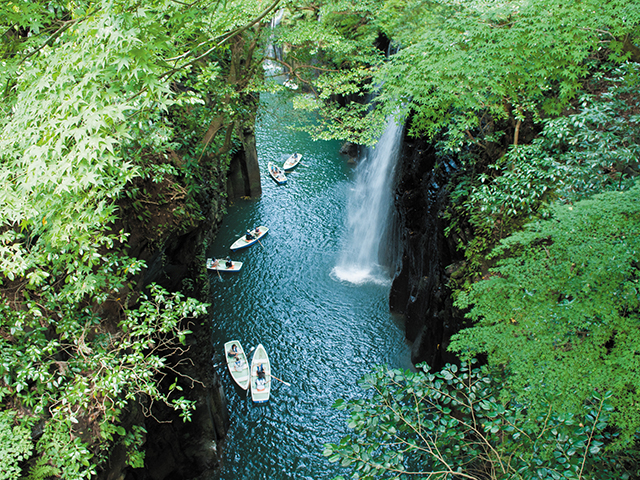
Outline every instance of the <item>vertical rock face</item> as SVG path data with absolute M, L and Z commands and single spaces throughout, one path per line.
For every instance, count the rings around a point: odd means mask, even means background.
M 241 138 L 244 148 L 233 155 L 229 168 L 227 183 L 227 194 L 230 199 L 246 196 L 251 197 L 257 197 L 261 195 L 261 185 L 255 134 L 252 128 L 245 128 L 241 133 Z
M 212 350 L 210 318 L 202 318 L 187 326 L 193 333 L 187 336 L 187 348 L 169 348 L 165 356 L 166 376 L 158 379 L 160 389 L 166 392 L 177 379 L 176 398 L 181 396 L 197 403 L 190 422 L 184 422 L 173 409 L 157 402 L 151 406 L 143 397 L 140 403 L 132 402 L 123 422 L 143 427 L 146 432 L 143 446 L 145 453 L 145 468 L 133 469 L 126 465 L 126 451 L 118 444 L 110 453 L 109 462 L 98 476 L 98 480 L 187 480 L 209 476 L 219 467 L 220 447 L 230 424 L 225 396 L 220 380 L 212 367 Z M 138 279 L 137 289 L 141 290 L 151 283 L 156 283 L 173 292 L 177 291 L 206 302 L 210 288 L 205 263 L 207 241 L 214 237 L 223 218 L 226 177 L 215 167 L 203 164 L 206 171 L 197 200 L 202 217 L 178 216 L 174 212 L 186 209 L 183 200 L 176 197 L 175 202 L 160 202 L 159 198 L 167 198 L 177 179 L 167 178 L 159 185 L 149 180 L 138 186 L 151 194 L 148 204 L 156 207 L 148 211 L 149 220 L 140 221 L 128 204 L 122 204 L 122 225 L 116 226 L 131 233 L 128 245 L 128 254 L 145 261 L 147 266 L 143 276 Z
M 170 350 L 165 358 L 166 364 L 171 368 L 160 382 L 159 388 L 166 392 L 175 380 L 180 389 L 175 394 L 197 403 L 190 422 L 184 422 L 173 409 L 158 403 L 151 405 L 143 399 L 141 404 L 132 403 L 125 422 L 143 427 L 146 432 L 144 445 L 145 455 L 145 468 L 133 469 L 127 467 L 124 447 L 116 446 L 110 455 L 109 463 L 99 476 L 99 480 L 188 480 L 211 474 L 219 467 L 219 449 L 228 428 L 229 420 L 226 399 L 220 380 L 212 367 L 213 351 L 209 318 L 203 318 L 188 326 L 193 333 L 187 337 L 187 346 L 177 352 Z M 143 235 L 133 234 L 130 243 L 130 253 L 146 262 L 145 276 L 139 280 L 139 288 L 154 282 L 171 291 L 178 291 L 205 302 L 208 296 L 209 284 L 204 264 L 206 240 L 214 236 L 222 219 L 224 200 L 219 192 L 208 190 L 199 201 L 206 212 L 205 219 L 187 230 L 181 230 L 159 241 L 151 241 Z
M 452 159 L 436 158 L 434 150 L 426 141 L 406 138 L 397 171 L 398 181 L 395 193 L 395 202 L 402 244 L 401 265 L 393 281 L 390 294 L 390 309 L 405 316 L 406 338 L 413 342 L 412 359 L 414 363 L 426 362 L 432 369 L 440 369 L 445 363 L 454 361 L 455 357 L 446 351 L 451 335 L 458 331 L 462 324 L 462 314 L 453 307 L 448 282 L 447 267 L 461 260 L 453 245 L 444 235 L 445 224 L 442 215 L 448 201 L 447 186 L 456 167 Z
M 150 409 L 151 416 L 143 417 L 143 425 L 147 432 L 145 446 L 146 456 L 144 469 L 132 470 L 126 478 L 134 480 L 188 480 L 212 473 L 219 465 L 219 447 L 228 429 L 229 421 L 226 399 L 220 380 L 212 367 L 213 352 L 209 319 L 205 318 L 189 326 L 193 333 L 187 337 L 187 349 L 184 353 L 166 358 L 167 364 L 172 366 L 181 376 L 172 374 L 163 379 L 161 386 L 165 391 L 176 378 L 181 389 L 178 394 L 197 403 L 190 422 L 185 422 L 171 409 L 164 405 L 154 404 Z M 191 284 L 193 291 L 189 292 L 192 296 L 203 297 L 208 290 L 208 280 L 203 272 L 203 236 L 208 232 L 199 228 L 167 242 L 167 246 L 150 260 L 145 283 L 157 282 L 172 291 L 185 291 L 185 279 Z

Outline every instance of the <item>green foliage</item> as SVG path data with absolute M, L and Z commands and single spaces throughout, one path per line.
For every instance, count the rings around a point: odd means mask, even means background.
M 80 297 L 101 286 L 91 272 L 77 268 L 77 258 L 99 258 L 101 249 L 111 247 L 116 238 L 105 228 L 116 219 L 115 201 L 127 183 L 141 173 L 132 160 L 132 147 L 151 148 L 162 153 L 174 146 L 171 122 L 165 121 L 161 115 L 173 106 L 187 107 L 190 99 L 201 101 L 212 89 L 203 92 L 199 96 L 172 90 L 172 82 L 186 75 L 194 62 L 216 45 L 223 51 L 221 36 L 251 20 L 263 10 L 259 2 L 229 2 L 226 9 L 216 2 L 188 9 L 183 3 L 161 0 L 145 3 L 144 7 L 127 0 L 108 2 L 99 11 L 92 2 L 80 2 L 71 10 L 62 4 L 50 9 L 49 2 L 27 4 L 11 2 L 0 7 L 0 21 L 7 34 L 0 43 L 3 72 L 0 78 L 4 114 L 0 120 L 0 204 L 0 221 L 20 232 L 4 232 L 0 244 L 0 262 L 3 274 L 10 280 L 29 274 L 36 285 L 46 273 L 39 268 L 51 252 L 64 249 L 69 252 L 67 265 L 57 258 L 58 269 L 66 271 L 70 294 Z M 217 78 L 218 66 L 198 69 L 200 85 Z
M 456 337 L 450 348 L 464 355 L 488 353 L 491 364 L 504 366 L 509 373 L 507 386 L 510 391 L 534 403 L 541 402 L 549 391 L 558 392 L 553 408 L 563 412 L 572 412 L 587 399 L 594 389 L 613 391 L 612 403 L 616 409 L 611 421 L 622 431 L 621 446 L 631 441 L 636 431 L 640 430 L 640 410 L 633 398 L 640 387 L 636 374 L 640 366 L 635 352 L 640 351 L 639 337 L 636 333 L 640 316 L 638 253 L 640 249 L 640 184 L 628 191 L 604 193 L 574 205 L 554 206 L 551 219 L 536 221 L 526 226 L 525 230 L 504 240 L 492 255 L 500 259 L 490 278 L 473 285 L 469 291 L 460 295 L 458 305 L 462 308 L 471 308 L 469 317 L 476 321 L 475 326 L 462 331 Z
M 482 270 L 490 249 L 501 239 L 522 227 L 524 223 L 539 218 L 546 218 L 554 201 L 570 203 L 604 191 L 629 189 L 640 171 L 637 159 L 640 155 L 640 123 L 635 109 L 638 99 L 638 64 L 624 64 L 604 78 L 595 78 L 602 91 L 598 96 L 584 96 L 571 114 L 544 121 L 541 135 L 530 144 L 510 148 L 507 153 L 478 175 L 472 167 L 478 162 L 477 158 L 465 159 L 470 170 L 460 175 L 451 194 L 452 207 L 447 214 L 448 221 L 447 234 L 459 239 L 459 247 L 466 253 L 468 272 L 476 274 Z M 463 230 L 468 223 L 474 235 L 464 235 Z
M 575 98 L 592 68 L 602 59 L 620 64 L 631 53 L 624 48 L 625 40 L 636 41 L 640 14 L 634 2 L 599 2 L 592 0 L 559 4 L 553 1 L 523 2 L 506 2 L 430 0 L 383 0 L 364 2 L 334 1 L 327 0 L 306 6 L 317 14 L 304 13 L 292 17 L 291 33 L 282 34 L 283 43 L 293 46 L 287 60 L 296 75 L 317 87 L 316 105 L 308 101 L 306 105 L 325 114 L 328 120 L 344 126 L 342 137 L 366 143 L 375 142 L 379 118 L 391 115 L 411 116 L 410 135 L 434 135 L 444 133 L 447 148 L 459 152 L 465 143 L 485 146 L 510 128 L 510 142 L 518 143 L 513 131 L 526 119 L 538 122 L 543 116 L 558 114 Z M 392 41 L 391 57 L 384 61 L 385 52 L 362 48 L 358 42 L 362 38 L 372 45 L 383 36 Z M 351 100 L 376 92 L 376 107 L 363 114 L 359 105 Z M 302 75 L 303 67 L 313 72 L 310 62 L 301 60 L 316 52 L 323 63 L 315 67 L 320 74 Z M 342 109 L 335 109 L 335 95 L 350 94 Z M 323 133 L 339 139 L 341 130 L 335 127 Z M 340 28 L 342 24 L 358 25 L 348 31 Z M 360 126 L 349 120 L 351 115 L 360 118 Z M 348 60 L 343 59 L 342 51 L 351 53 Z
M 371 143 L 377 139 L 385 123 L 383 117 L 366 105 L 368 96 L 373 90 L 372 80 L 374 72 L 384 60 L 385 54 L 376 45 L 380 32 L 374 20 L 381 2 L 377 0 L 356 1 L 348 0 L 314 2 L 289 2 L 288 11 L 277 34 L 277 42 L 284 47 L 287 54 L 283 62 L 286 74 L 292 79 L 310 89 L 311 95 L 298 95 L 294 100 L 295 108 L 313 111 L 318 114 L 314 123 L 305 128 L 316 138 L 325 139 L 341 138 L 363 143 Z
M 461 366 L 449 365 L 434 375 L 425 365 L 417 373 L 378 367 L 358 383 L 373 394 L 368 398 L 336 401 L 334 408 L 350 411 L 349 427 L 354 431 L 337 444 L 325 444 L 324 455 L 332 462 L 339 462 L 351 472 L 350 479 L 395 478 L 532 479 L 536 478 L 569 479 L 589 478 L 610 479 L 629 478 L 616 456 L 607 454 L 603 449 L 613 436 L 607 428 L 612 410 L 610 393 L 593 395 L 573 414 L 559 414 L 547 403 L 542 404 L 543 414 L 533 416 L 525 403 L 498 397 L 502 379 L 487 367 L 473 367 L 474 360 Z
M 626 63 L 602 77 L 593 79 L 605 90 L 598 95 L 586 95 L 581 98 L 578 112 L 545 121 L 542 136 L 534 141 L 546 155 L 552 156 L 561 179 L 556 188 L 558 197 L 565 202 L 576 201 L 604 191 L 629 188 L 640 173 L 640 116 L 637 111 L 637 106 L 640 101 L 640 64 Z
M 141 448 L 144 442 L 146 430 L 140 426 L 134 425 L 131 431 L 126 433 L 121 442 L 125 445 L 127 452 L 127 464 L 133 468 L 144 468 L 144 459 L 145 457 L 144 452 Z
M 506 231 L 510 231 L 508 221 L 533 218 L 544 201 L 548 202 L 549 193 L 554 190 L 560 179 L 551 158 L 541 154 L 535 145 L 526 145 L 513 148 L 494 165 L 490 165 L 489 168 L 503 173 L 494 179 L 490 179 L 486 173 L 479 176 L 480 186 L 475 189 L 470 199 L 470 204 L 474 206 L 479 205 L 479 211 L 474 211 L 472 215 L 472 223 L 478 227 L 492 228 L 497 224 Z
M 555 2 L 518 2 L 498 3 L 481 1 L 467 2 L 432 1 L 388 2 L 396 9 L 386 22 L 388 35 L 404 47 L 380 72 L 380 80 L 384 82 L 383 101 L 405 102 L 406 108 L 416 111 L 412 126 L 413 134 L 438 133 L 440 128 L 454 126 L 460 134 L 452 138 L 452 146 L 460 142 L 468 131 L 483 132 L 482 114 L 495 119 L 508 117 L 514 121 L 523 120 L 527 114 L 558 113 L 574 97 L 589 69 L 588 58 L 605 42 L 632 32 L 640 20 L 637 8 L 633 4 L 588 2 L 559 4 Z
M 151 285 L 149 295 L 142 294 L 137 308 L 125 310 L 118 330 L 111 330 L 88 311 L 59 295 L 42 299 L 43 306 L 32 303 L 29 310 L 16 312 L 3 303 L 0 330 L 11 335 L 0 340 L 0 374 L 2 390 L 0 401 L 4 405 L 20 405 L 30 421 L 36 421 L 43 413 L 48 415 L 43 434 L 37 443 L 36 454 L 45 457 L 48 463 L 61 471 L 63 478 L 87 478 L 95 472 L 94 454 L 98 454 L 98 463 L 104 450 L 120 436 L 130 449 L 132 464 L 140 465 L 140 456 L 135 454 L 143 438 L 138 426 L 129 432 L 118 424 L 121 412 L 131 403 L 146 398 L 172 406 L 188 421 L 195 404 L 176 395 L 175 390 L 161 391 L 158 383 L 169 371 L 165 369 L 165 358 L 169 353 L 181 351 L 189 332 L 184 319 L 206 315 L 206 305 L 178 294 L 170 294 L 156 285 Z M 101 439 L 91 438 L 87 430 L 99 430 Z
M 29 429 L 21 425 L 14 425 L 15 413 L 10 411 L 0 411 L 0 457 L 2 460 L 2 468 L 0 471 L 0 480 L 10 480 L 18 478 L 20 473 L 20 469 L 19 464 L 30 457 L 33 449 L 33 444 L 31 440 L 31 433 Z

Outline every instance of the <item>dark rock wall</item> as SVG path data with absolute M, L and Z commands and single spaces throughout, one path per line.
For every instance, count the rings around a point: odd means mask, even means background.
M 182 376 L 178 383 L 185 397 L 197 403 L 190 422 L 185 422 L 170 408 L 164 405 L 154 404 L 151 409 L 153 416 L 144 418 L 144 426 L 147 432 L 145 446 L 146 456 L 144 469 L 132 470 L 127 478 L 133 480 L 188 480 L 213 472 L 219 465 L 219 446 L 223 440 L 229 425 L 229 420 L 225 394 L 220 380 L 212 366 L 213 351 L 209 318 L 204 318 L 190 327 L 193 333 L 187 337 L 187 350 L 184 354 L 167 358 L 168 364 L 181 365 L 177 369 Z M 206 225 L 168 241 L 164 248 L 151 259 L 144 283 L 156 282 L 171 291 L 189 292 L 191 296 L 205 300 L 208 292 L 208 280 L 204 266 L 204 238 L 211 233 Z M 211 212 L 216 226 L 222 217 L 219 209 Z M 177 375 L 168 375 L 161 386 L 166 389 Z
M 232 157 L 229 167 L 227 183 L 227 194 L 230 199 L 234 199 L 242 197 L 256 197 L 262 194 L 255 134 L 252 127 L 241 130 L 241 138 L 244 148 L 237 151 Z
M 212 473 L 219 465 L 220 447 L 228 428 L 229 421 L 226 399 L 221 382 L 212 366 L 213 351 L 209 318 L 204 318 L 189 326 L 193 333 L 187 337 L 187 350 L 180 355 L 174 355 L 166 358 L 167 364 L 175 366 L 182 376 L 178 383 L 185 398 L 196 401 L 196 408 L 190 422 L 184 422 L 173 409 L 161 404 L 143 405 L 150 410 L 144 415 L 141 406 L 134 406 L 130 415 L 132 421 L 144 427 L 147 433 L 144 446 L 146 458 L 144 468 L 123 470 L 116 467 L 116 463 L 125 461 L 117 449 L 112 453 L 109 473 L 104 480 L 123 478 L 130 480 L 188 480 Z M 139 284 L 140 288 L 153 282 L 161 285 L 169 291 L 178 291 L 205 301 L 208 296 L 209 284 L 205 266 L 205 247 L 208 239 L 214 236 L 223 216 L 224 200 L 219 192 L 208 192 L 210 197 L 201 199 L 201 204 L 207 207 L 206 221 L 181 234 L 175 234 L 165 240 L 161 248 L 154 248 L 154 244 L 140 243 L 132 246 L 133 254 L 146 261 L 148 267 Z M 164 378 L 161 388 L 166 390 L 176 377 L 175 373 Z
M 453 307 L 448 282 L 448 276 L 451 266 L 462 259 L 444 233 L 446 225 L 442 214 L 448 202 L 448 185 L 456 166 L 453 159 L 437 158 L 433 147 L 423 139 L 412 139 L 405 137 L 401 156 L 397 170 L 397 184 L 395 192 L 395 205 L 402 249 L 400 265 L 393 281 L 390 293 L 390 310 L 405 316 L 406 338 L 413 343 L 412 363 L 426 362 L 433 370 L 439 369 L 446 363 L 456 361 L 455 357 L 446 351 L 451 335 L 458 331 L 462 324 L 462 314 Z
M 219 466 L 221 447 L 229 425 L 229 418 L 225 395 L 221 382 L 212 366 L 213 351 L 210 318 L 202 318 L 188 326 L 193 333 L 187 336 L 187 348 L 180 352 L 168 351 L 165 359 L 180 375 L 168 370 L 165 379 L 157 379 L 165 392 L 178 376 L 179 394 L 197 403 L 190 422 L 184 422 L 173 409 L 157 402 L 151 406 L 143 397 L 140 404 L 132 403 L 122 422 L 127 426 L 140 425 L 146 430 L 144 445 L 145 455 L 145 468 L 133 469 L 127 466 L 125 450 L 121 445 L 116 445 L 110 454 L 108 463 L 98 475 L 98 480 L 188 480 L 210 476 Z M 128 205 L 121 205 L 122 224 L 116 226 L 131 233 L 128 244 L 128 255 L 145 260 L 147 267 L 137 281 L 136 290 L 141 291 L 151 283 L 157 283 L 172 292 L 179 292 L 206 302 L 209 296 L 209 282 L 205 265 L 207 244 L 214 238 L 223 219 L 226 203 L 227 176 L 212 162 L 204 161 L 201 165 L 203 172 L 202 188 L 196 200 L 202 216 L 197 220 L 180 223 L 179 218 L 172 213 L 185 204 L 168 204 L 158 211 L 150 211 L 150 220 L 142 223 Z M 154 186 L 149 184 L 147 192 Z M 162 204 L 155 201 L 150 204 Z
M 229 416 L 225 396 L 220 379 L 212 367 L 213 351 L 209 319 L 204 319 L 202 323 L 191 325 L 192 335 L 187 337 L 189 350 L 180 358 L 167 358 L 168 362 L 180 363 L 179 370 L 183 376 L 179 381 L 186 398 L 197 402 L 191 421 L 186 423 L 171 409 L 163 405 L 154 405 L 153 417 L 143 417 L 144 426 L 147 431 L 145 447 L 146 457 L 144 469 L 128 470 L 126 480 L 187 480 L 210 477 L 219 466 L 222 445 L 229 426 Z M 222 175 L 214 163 L 202 162 L 202 168 L 213 167 L 204 176 L 199 201 L 206 219 L 180 235 L 175 234 L 165 240 L 159 249 L 144 242 L 133 248 L 132 255 L 146 260 L 148 267 L 140 286 L 155 282 L 172 291 L 178 291 L 205 301 L 208 297 L 209 283 L 205 266 L 206 246 L 216 235 L 223 218 L 227 199 L 248 196 L 256 197 L 261 194 L 260 173 L 252 118 L 239 133 L 243 147 L 233 154 L 228 173 Z M 175 375 L 165 378 L 165 389 L 174 380 Z

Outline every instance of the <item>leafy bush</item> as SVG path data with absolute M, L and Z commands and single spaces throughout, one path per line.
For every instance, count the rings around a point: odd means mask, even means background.
M 547 154 L 552 156 L 557 166 L 559 181 L 556 188 L 558 197 L 563 201 L 570 202 L 583 199 L 600 192 L 631 187 L 640 172 L 640 112 L 637 107 L 640 102 L 640 64 L 625 63 L 605 76 L 599 75 L 593 80 L 599 80 L 607 89 L 599 95 L 584 95 L 580 100 L 578 112 L 566 116 L 545 120 L 542 136 L 534 142 Z
M 21 472 L 19 464 L 30 457 L 34 447 L 31 438 L 31 432 L 29 428 L 19 424 L 15 424 L 15 412 L 9 411 L 0 411 L 0 459 L 2 459 L 2 469 L 0 469 L 0 480 L 12 480 L 18 478 Z
M 34 461 L 40 456 L 64 478 L 71 479 L 89 478 L 111 445 L 120 438 L 130 447 L 132 463 L 139 465 L 140 461 L 134 454 L 143 438 L 136 426 L 129 432 L 119 424 L 121 414 L 132 403 L 147 400 L 165 403 L 177 410 L 188 421 L 195 403 L 184 399 L 176 388 L 164 391 L 159 388 L 160 380 L 169 373 L 179 376 L 174 367 L 167 369 L 166 356 L 181 350 L 189 331 L 185 324 L 185 319 L 206 314 L 206 305 L 176 293 L 170 294 L 156 285 L 151 285 L 149 294 L 142 295 L 136 308 L 125 309 L 118 329 L 109 328 L 87 309 L 79 309 L 59 295 L 40 306 L 33 301 L 28 311 L 14 311 L 5 302 L 1 304 L 0 331 L 8 333 L 0 337 L 0 405 L 20 410 L 21 422 L 28 426 L 43 421 L 43 432 L 34 449 Z M 15 447 L 7 453 L 7 462 L 16 462 L 29 458 L 31 444 L 14 443 Z M 12 434 L 16 438 L 29 428 L 15 427 Z M 7 438 L 7 419 L 4 415 L 2 426 L 3 438 Z
M 471 309 L 469 316 L 477 323 L 455 336 L 450 348 L 465 356 L 487 352 L 490 364 L 503 366 L 508 373 L 506 386 L 511 393 L 534 404 L 542 402 L 549 390 L 559 394 L 552 408 L 560 412 L 572 412 L 590 396 L 594 388 L 600 391 L 611 390 L 614 394 L 610 402 L 616 409 L 611 422 L 622 431 L 618 446 L 627 447 L 640 427 L 640 408 L 634 398 L 640 386 L 638 377 L 640 341 L 637 331 L 640 320 L 640 271 L 638 261 L 640 249 L 640 183 L 628 191 L 603 193 L 572 205 L 556 205 L 551 210 L 551 218 L 527 224 L 525 230 L 505 239 L 493 252 L 499 263 L 490 273 L 490 278 L 476 283 L 458 298 L 458 307 Z
M 599 96 L 583 96 L 575 113 L 544 121 L 544 130 L 530 145 L 512 146 L 505 155 L 478 175 L 472 165 L 480 160 L 476 157 L 468 156 L 469 173 L 460 175 L 451 194 L 452 206 L 446 217 L 451 221 L 446 233 L 465 240 L 460 246 L 468 260 L 469 277 L 480 272 L 492 247 L 503 238 L 520 229 L 526 222 L 547 217 L 554 202 L 571 203 L 605 191 L 630 189 L 640 172 L 640 117 L 636 107 L 639 101 L 640 64 L 624 64 L 600 81 L 605 91 Z M 462 234 L 465 225 L 470 225 L 471 235 Z
M 439 372 L 431 374 L 427 365 L 414 372 L 378 367 L 359 381 L 360 387 L 373 393 L 368 399 L 337 400 L 334 408 L 350 411 L 349 427 L 354 431 L 337 444 L 325 444 L 324 455 L 332 462 L 339 462 L 351 472 L 350 478 L 364 480 L 377 478 L 498 479 L 578 479 L 582 478 L 617 479 L 629 478 L 615 455 L 608 455 L 603 449 L 613 436 L 608 427 L 613 408 L 610 403 L 611 393 L 593 393 L 574 414 L 558 414 L 549 403 L 543 404 L 541 415 L 531 415 L 528 404 L 500 395 L 502 377 L 488 367 L 474 367 L 475 359 L 460 365 L 448 365 Z

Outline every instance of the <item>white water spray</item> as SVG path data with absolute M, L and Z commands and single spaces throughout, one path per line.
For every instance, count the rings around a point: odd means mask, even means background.
M 332 271 L 338 279 L 357 284 L 369 282 L 386 283 L 390 280 L 379 263 L 380 243 L 389 222 L 391 208 L 394 171 L 400 149 L 403 130 L 403 126 L 392 119 L 388 123 L 385 131 L 373 149 L 368 149 L 366 156 L 360 161 L 355 173 L 355 185 L 349 195 L 347 207 L 347 236 L 338 264 Z

